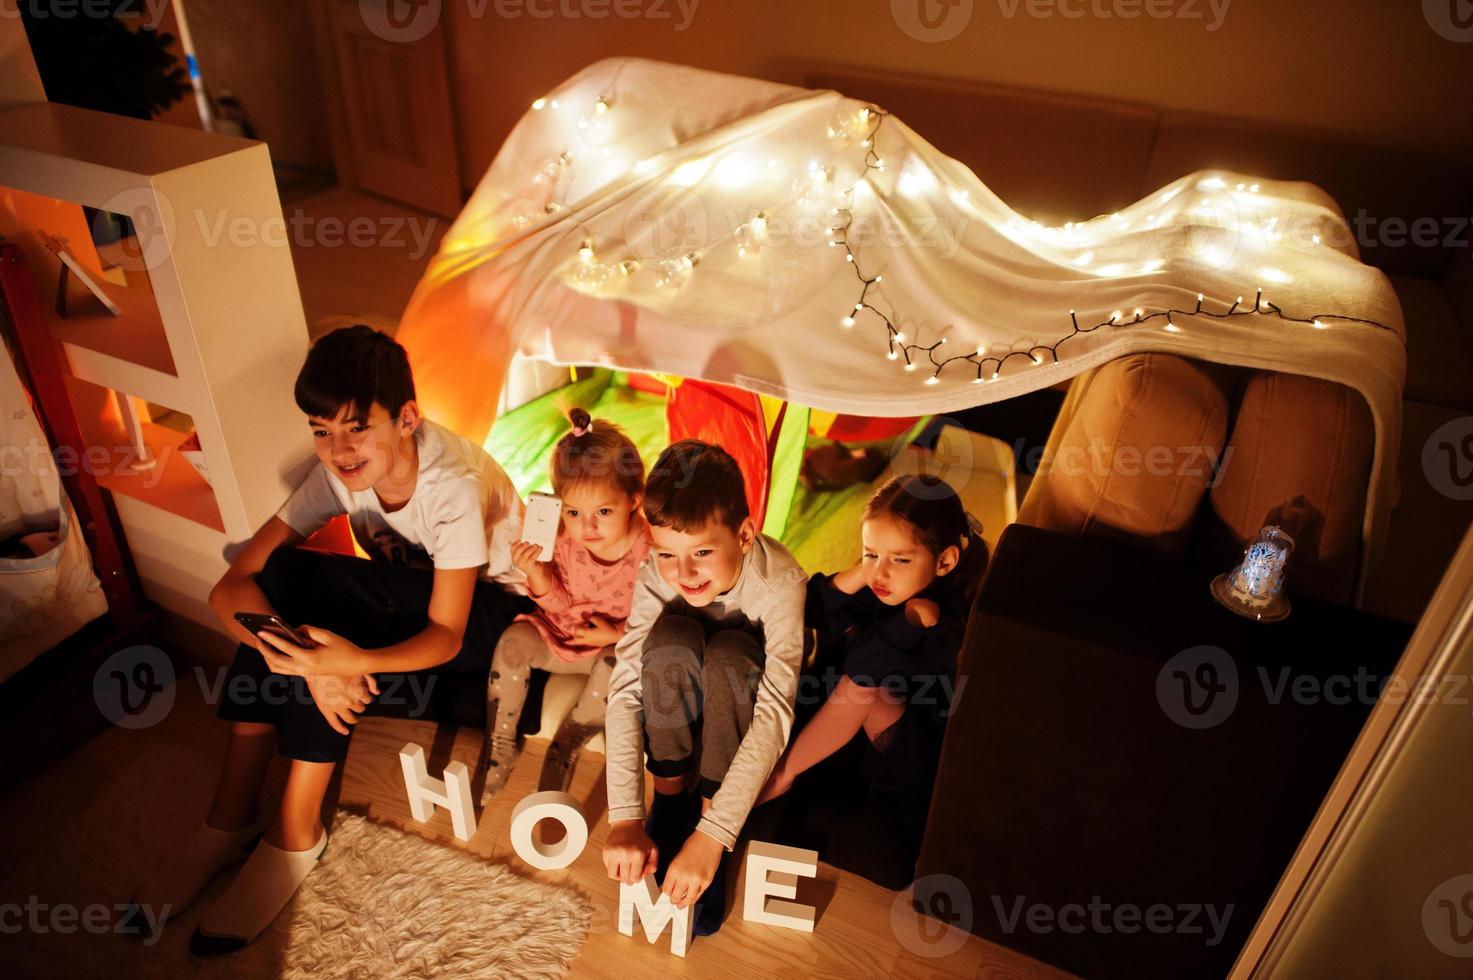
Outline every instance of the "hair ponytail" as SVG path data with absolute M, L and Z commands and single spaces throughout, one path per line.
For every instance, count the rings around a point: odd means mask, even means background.
M 975 597 L 990 559 L 990 550 L 983 536 L 983 524 L 969 512 L 964 512 L 967 523 L 960 555 L 957 565 L 948 576 L 955 594 L 960 598 L 965 608 L 969 609 Z
M 632 497 L 643 492 L 645 475 L 643 462 L 634 444 L 618 425 L 601 421 L 596 425 L 590 413 L 580 405 L 563 409 L 571 429 L 556 442 L 551 461 L 551 480 L 554 492 L 560 496 L 573 487 L 586 482 L 600 482 L 613 486 Z

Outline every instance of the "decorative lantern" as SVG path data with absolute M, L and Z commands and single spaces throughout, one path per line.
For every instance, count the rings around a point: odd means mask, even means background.
M 1283 590 L 1288 563 L 1294 550 L 1294 540 L 1281 527 L 1269 525 L 1262 528 L 1255 539 L 1245 548 L 1242 560 L 1234 569 L 1215 578 L 1211 583 L 1210 592 L 1220 604 L 1239 615 L 1262 622 L 1273 622 L 1286 618 L 1290 611 L 1290 602 Z

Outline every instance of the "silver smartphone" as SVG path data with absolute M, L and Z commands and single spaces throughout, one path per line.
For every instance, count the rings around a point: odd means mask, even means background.
M 529 496 L 525 510 L 521 540 L 539 545 L 541 549 L 537 559 L 542 562 L 551 562 L 555 542 L 559 526 L 562 503 L 560 498 L 551 494 L 535 492 Z

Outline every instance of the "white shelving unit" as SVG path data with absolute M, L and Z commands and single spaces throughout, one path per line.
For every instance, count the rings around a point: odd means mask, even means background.
M 128 215 L 139 229 L 139 264 L 125 285 L 103 284 L 122 309 L 121 317 L 92 306 L 66 318 L 47 315 L 71 376 L 67 379 L 88 443 L 111 449 L 128 441 L 108 411 L 109 390 L 169 407 L 192 417 L 211 477 L 207 483 L 175 449 L 183 435 L 146 423 L 143 436 L 160 460 L 152 471 L 110 465 L 98 478 L 114 495 L 130 548 L 149 597 L 170 610 L 213 628 L 216 624 L 205 600 L 224 567 L 227 544 L 243 541 L 280 506 L 295 475 L 283 459 L 289 449 L 305 456 L 306 429 L 292 398 L 292 383 L 306 353 L 308 335 L 288 244 L 261 232 L 282 218 L 266 144 L 39 101 L 0 109 L 0 232 L 21 244 L 36 275 L 38 290 L 49 309 L 59 266 L 35 236 L 63 216 L 70 230 L 82 228 L 81 206 Z M 90 242 L 73 242 L 79 254 L 92 252 Z

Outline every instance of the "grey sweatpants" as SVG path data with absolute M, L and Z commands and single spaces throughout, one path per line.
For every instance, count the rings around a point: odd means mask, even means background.
M 678 777 L 689 772 L 695 759 L 696 734 L 699 730 L 698 790 L 704 797 L 714 797 L 754 716 L 755 694 L 765 661 L 763 646 L 754 630 L 727 628 L 708 633 L 708 626 L 695 616 L 667 612 L 652 625 L 642 652 L 642 699 L 649 771 L 657 777 Z

